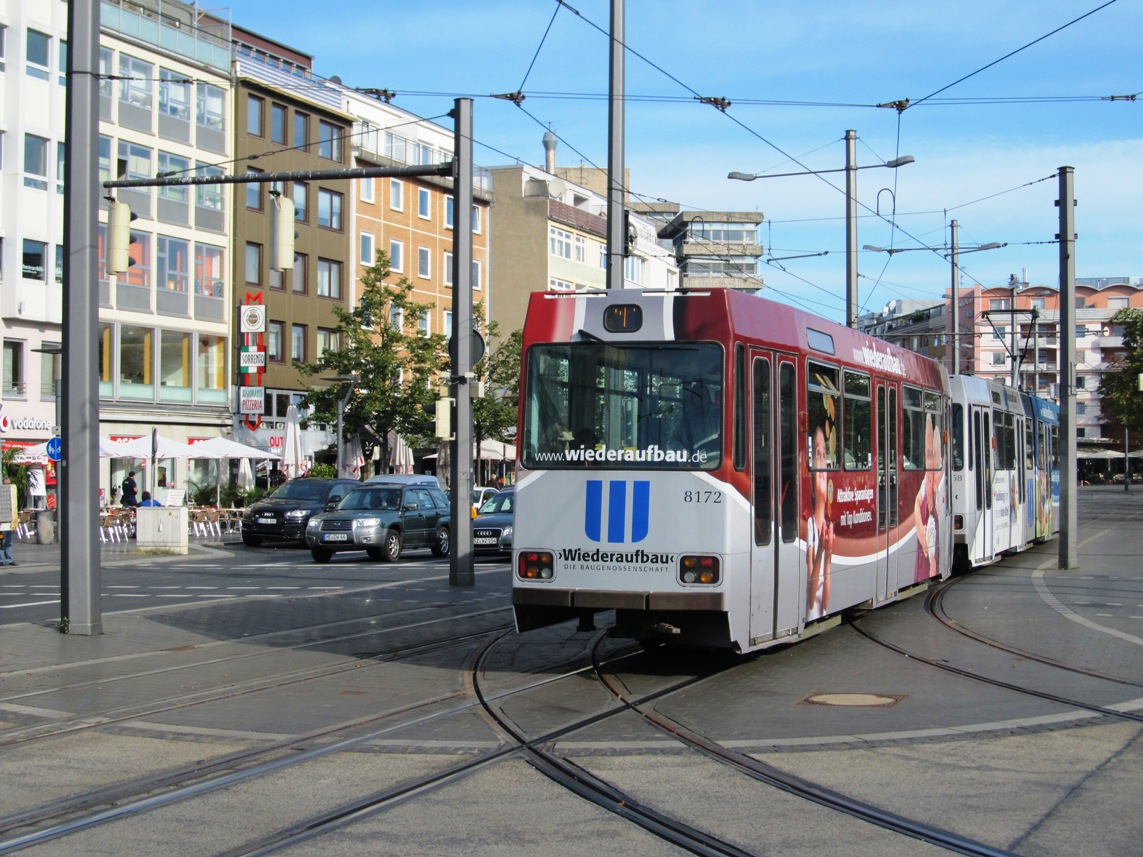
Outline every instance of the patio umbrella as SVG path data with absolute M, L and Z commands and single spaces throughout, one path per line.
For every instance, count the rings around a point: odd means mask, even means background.
M 238 487 L 244 492 L 250 492 L 255 486 L 253 471 L 250 458 L 241 458 L 239 462 L 237 481 Z
M 341 478 L 354 479 L 360 479 L 364 460 L 362 448 L 359 440 L 355 438 L 347 442 L 343 455 L 344 459 L 341 466 L 341 472 L 337 475 Z
M 278 459 L 283 458 L 279 454 L 267 451 L 223 437 L 216 437 L 201 441 L 192 445 L 195 457 L 215 459 Z
M 282 465 L 284 473 L 287 479 L 292 479 L 303 475 L 306 469 L 301 440 L 300 415 L 295 405 L 290 405 L 287 411 L 285 425 L 285 434 L 283 448 Z

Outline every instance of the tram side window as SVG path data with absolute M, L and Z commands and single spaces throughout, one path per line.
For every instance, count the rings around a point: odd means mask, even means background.
M 903 385 L 902 391 L 903 397 L 902 420 L 903 470 L 917 470 L 924 469 L 926 465 L 926 415 L 924 411 L 922 390 Z
M 964 470 L 964 421 L 963 405 L 954 402 L 952 409 L 953 451 L 953 466 L 956 471 Z
M 807 404 L 809 435 L 807 439 L 810 470 L 839 470 L 838 427 L 840 389 L 838 368 L 811 361 L 808 365 Z
M 844 427 L 843 459 L 846 470 L 868 470 L 872 464 L 872 428 L 871 385 L 870 376 L 846 370 L 844 374 Z
M 755 544 L 764 545 L 771 543 L 773 527 L 772 445 L 770 435 L 771 414 L 770 377 L 770 361 L 758 357 L 754 361 L 754 384 L 753 389 L 754 415 L 753 452 Z
M 926 447 L 925 468 L 929 470 L 940 470 L 943 466 L 943 457 L 944 435 L 940 395 L 930 392 L 924 392 L 924 402 L 926 415 L 925 438 Z
M 995 460 L 997 468 L 1001 470 L 1015 470 L 1017 454 L 1012 414 L 994 410 L 993 419 L 994 435 L 996 443 L 996 449 Z

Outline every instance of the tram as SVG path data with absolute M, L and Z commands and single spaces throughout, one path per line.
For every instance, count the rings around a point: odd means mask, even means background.
M 746 652 L 796 639 L 834 624 L 846 608 L 878 606 L 906 596 L 951 573 L 953 549 L 949 471 L 950 381 L 943 367 L 930 359 L 783 304 L 733 290 L 669 292 L 623 290 L 619 292 L 533 293 L 524 326 L 518 445 L 522 475 L 517 484 L 513 566 L 513 602 L 517 627 L 521 632 L 614 609 L 617 636 Z
M 1060 479 L 1059 464 L 1059 410 L 1056 404 L 1013 389 L 993 379 L 959 375 L 952 378 L 952 483 L 954 568 L 959 572 L 985 565 L 1053 537 L 1058 532 Z

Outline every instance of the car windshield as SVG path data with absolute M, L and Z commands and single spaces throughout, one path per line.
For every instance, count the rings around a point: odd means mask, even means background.
M 274 499 L 320 501 L 325 498 L 330 487 L 328 483 L 299 481 L 289 481 L 278 488 L 269 496 Z
M 399 488 L 382 488 L 378 489 L 359 489 L 349 492 L 340 502 L 337 508 L 341 511 L 390 511 L 399 509 L 401 492 Z
M 513 509 L 514 492 L 502 492 L 493 496 L 484 503 L 477 512 L 481 515 L 500 514 L 512 513 Z

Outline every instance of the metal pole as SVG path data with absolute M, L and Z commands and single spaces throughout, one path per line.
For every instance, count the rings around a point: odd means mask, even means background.
M 102 635 L 98 500 L 99 397 L 98 392 L 98 290 L 97 285 L 99 180 L 97 159 L 98 107 L 99 3 L 68 3 L 69 48 L 67 62 L 64 267 L 63 296 L 63 453 L 60 464 L 60 492 L 57 515 L 61 537 L 61 631 L 76 635 Z
M 624 120 L 625 38 L 624 21 L 625 17 L 624 0 L 611 0 L 611 13 L 609 130 L 607 225 L 607 250 L 608 268 L 606 276 L 606 289 L 622 289 L 624 284 L 625 226 L 624 159 Z
M 1060 472 L 1061 512 L 1058 566 L 1063 569 L 1078 568 L 1078 511 L 1076 506 L 1077 494 L 1077 451 L 1075 377 L 1075 294 L 1074 167 L 1064 166 L 1058 170 L 1059 194 L 1057 202 L 1059 213 L 1059 279 L 1060 285 L 1059 356 L 1060 430 L 1061 451 Z
M 343 471 L 343 426 L 345 403 L 344 399 L 338 401 L 337 408 L 337 425 L 336 427 L 337 441 L 336 478 L 341 478 Z
M 1129 429 L 1125 427 L 1124 432 L 1124 458 L 1125 476 L 1124 483 L 1125 491 L 1129 491 L 1131 477 L 1129 453 Z
M 1010 315 L 1011 325 L 1011 331 L 1010 335 L 1012 364 L 1011 373 L 1011 385 L 1014 390 L 1019 390 L 1019 356 L 1017 348 L 1018 344 L 1017 330 L 1018 318 L 1016 311 L 1017 289 L 1017 284 L 1013 283 L 1011 290 L 1011 311 Z
M 449 581 L 450 586 L 475 586 L 471 517 L 473 434 L 471 401 L 473 318 L 471 273 L 473 256 L 472 214 L 473 204 L 473 150 L 472 99 L 457 98 L 453 112 L 455 126 L 453 192 L 454 205 L 453 314 L 454 318 L 451 389 L 455 399 L 456 417 L 451 451 L 451 516 L 452 524 Z
M 958 373 L 959 355 L 959 311 L 960 307 L 959 294 L 958 237 L 958 223 L 954 218 L 950 223 L 951 294 L 952 298 L 951 329 L 951 339 L 952 351 L 950 357 L 949 373 L 954 376 Z
M 848 129 L 845 133 L 846 151 L 846 321 L 848 327 L 855 328 L 857 317 L 857 283 L 858 277 L 857 260 L 856 158 L 856 132 Z

